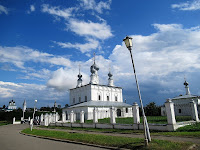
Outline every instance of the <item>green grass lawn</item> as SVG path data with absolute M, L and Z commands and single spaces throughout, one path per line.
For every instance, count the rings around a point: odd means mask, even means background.
M 167 124 L 167 117 L 165 116 L 147 116 L 148 123 L 161 124 Z M 133 124 L 133 117 L 129 117 L 125 118 L 116 118 L 116 123 L 125 124 Z M 176 121 L 179 122 L 192 120 L 193 119 L 189 116 L 176 116 Z M 110 123 L 110 118 L 107 118 L 103 119 L 98 119 L 98 122 L 101 123 Z M 93 123 L 93 120 L 86 120 L 85 123 Z M 140 117 L 140 121 L 142 124 L 143 120 L 143 117 Z M 78 119 L 77 123 L 81 122 Z
M 5 121 L 0 121 L 0 126 L 10 124 L 9 122 Z
M 192 143 L 180 142 L 174 142 L 159 140 L 152 140 L 152 142 L 150 142 L 148 148 L 145 148 L 144 145 L 144 140 L 139 138 L 132 138 L 124 137 L 110 136 L 100 135 L 90 134 L 74 133 L 70 133 L 62 131 L 57 131 L 41 130 L 33 129 L 33 131 L 30 131 L 30 128 L 29 128 L 22 130 L 22 133 L 30 134 L 35 135 L 60 139 L 65 139 L 75 141 L 88 143 L 101 145 L 108 146 L 112 146 L 120 148 L 139 149 L 146 149 L 165 150 L 169 150 L 173 149 L 180 150 L 188 149 L 188 147 L 192 145 Z

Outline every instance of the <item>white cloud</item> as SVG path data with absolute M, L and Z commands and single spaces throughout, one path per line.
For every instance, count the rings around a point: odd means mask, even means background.
M 7 16 L 8 12 L 8 9 L 5 7 L 1 5 L 0 6 L 0 14 L 1 14 L 5 13 Z
M 192 1 L 193 0 L 182 3 L 176 4 L 172 4 L 171 7 L 175 9 L 176 8 L 183 11 L 193 11 L 191 10 L 195 11 L 193 10 L 199 10 L 200 8 L 200 0 L 194 0 Z
M 30 5 L 30 8 L 27 12 L 29 15 L 30 13 L 35 11 L 35 6 L 34 5 Z
M 81 44 L 79 43 L 74 43 L 76 44 L 69 43 L 55 42 L 57 44 L 63 48 L 74 48 L 79 50 L 83 53 L 85 53 L 98 48 L 99 46 L 100 48 L 99 42 L 96 40 L 92 39 L 88 39 L 88 43 Z
M 0 95 L 1 99 L 0 104 L 2 105 L 6 104 L 1 102 L 4 101 L 8 101 L 12 98 L 14 98 L 15 101 L 17 106 L 21 108 L 22 102 L 25 98 L 26 99 L 28 103 L 28 107 L 33 107 L 31 106 L 30 105 L 30 101 L 32 101 L 37 98 L 39 106 L 40 105 L 47 106 L 47 103 L 44 101 L 49 101 L 53 100 L 62 101 L 63 103 L 67 103 L 68 102 L 64 100 L 69 98 L 66 97 L 68 96 L 68 92 L 66 91 L 61 92 L 56 90 L 52 88 L 47 87 L 46 85 L 32 84 L 22 83 L 18 83 L 6 82 L 0 81 Z
M 105 23 L 106 22 L 102 23 L 95 23 L 90 21 L 88 22 L 78 20 L 74 19 L 70 19 L 68 26 L 70 30 L 77 34 L 77 35 L 84 36 L 90 36 L 95 38 L 104 40 L 111 37 L 112 35 L 110 26 Z
M 51 79 L 47 82 L 47 85 L 50 87 L 52 87 L 62 91 L 63 90 L 68 90 L 72 88 L 75 88 L 77 83 L 76 84 L 77 80 L 78 68 L 77 66 L 79 65 L 74 65 L 74 67 L 69 69 L 67 68 L 61 68 L 55 71 L 54 72 L 52 75 Z M 89 79 L 89 76 L 82 71 L 81 72 L 82 76 L 83 74 L 83 82 L 84 84 L 88 84 L 89 82 L 88 83 Z
M 70 60 L 66 58 L 59 56 L 55 56 L 51 54 L 40 52 L 36 50 L 31 49 L 31 48 L 19 46 L 13 47 L 4 47 L 0 46 L 0 53 L 1 59 L 0 57 L 0 62 L 5 63 L 11 63 L 15 65 L 15 66 L 19 68 L 23 69 L 27 68 L 24 65 L 25 63 L 30 61 L 34 62 L 45 63 L 55 65 L 66 66 L 70 66 L 71 64 Z
M 30 5 L 30 8 L 31 12 L 35 11 L 35 6 L 34 5 Z
M 73 7 L 65 9 L 61 9 L 60 7 L 54 7 L 50 6 L 47 4 L 43 4 L 42 7 L 42 12 L 49 13 L 49 14 L 65 18 L 66 19 L 67 19 L 73 15 L 73 13 L 72 15 L 73 10 L 77 9 Z
M 89 10 L 89 9 L 94 10 L 97 12 L 101 14 L 101 12 L 102 14 L 104 9 L 105 9 L 109 10 L 109 8 L 110 10 L 111 0 L 109 0 L 106 2 L 101 1 L 98 3 L 95 2 L 95 0 L 81 0 L 81 4 L 80 4 L 84 9 Z

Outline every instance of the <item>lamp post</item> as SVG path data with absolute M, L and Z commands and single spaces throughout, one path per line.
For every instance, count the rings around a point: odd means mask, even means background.
M 142 112 L 143 118 L 144 134 L 145 144 L 147 147 L 148 143 L 149 141 L 150 143 L 151 139 L 149 129 L 147 121 L 144 110 L 142 100 L 140 91 L 139 86 L 137 79 L 136 70 L 135 72 L 135 67 L 132 54 L 132 38 L 127 36 L 126 37 L 126 38 L 122 40 L 124 41 L 126 46 L 130 53 L 131 57 L 131 59 L 133 67 L 134 74 L 136 82 L 136 84 L 138 92 L 139 98 L 141 105 Z
M 54 107 L 55 119 L 55 126 L 56 124 L 56 100 L 54 103 Z
M 31 131 L 32 131 L 34 119 L 35 111 L 37 100 L 35 100 L 34 107 L 33 117 L 31 127 Z

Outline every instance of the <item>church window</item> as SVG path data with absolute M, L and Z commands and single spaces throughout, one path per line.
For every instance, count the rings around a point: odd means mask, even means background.
M 128 108 L 126 108 L 126 113 L 128 113 Z
M 179 109 L 179 113 L 181 113 L 181 109 Z
M 75 103 L 75 98 L 73 98 L 73 103 Z
M 85 102 L 87 102 L 87 96 L 85 96 Z
M 99 100 L 101 100 L 101 96 L 99 95 L 98 99 L 99 97 Z
M 115 96 L 115 101 L 117 101 L 117 96 Z
M 109 101 L 109 96 L 107 96 L 107 101 Z
M 79 97 L 79 102 L 81 102 L 81 97 Z

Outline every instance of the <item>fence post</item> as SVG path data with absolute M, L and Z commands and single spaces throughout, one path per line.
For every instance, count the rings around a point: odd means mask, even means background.
M 66 114 L 64 110 L 62 113 L 62 122 L 66 122 Z
M 80 123 L 84 123 L 84 112 L 83 109 L 80 113 Z
M 98 123 L 97 108 L 95 107 L 94 106 L 93 113 L 93 123 Z
M 13 119 L 13 124 L 15 124 L 15 116 Z
M 73 109 L 70 114 L 70 122 L 73 123 L 74 123 L 74 114 Z
M 116 122 L 115 113 L 115 109 L 116 108 L 112 107 L 110 109 L 110 122 L 111 124 L 115 124 Z
M 167 119 L 168 125 L 167 124 L 168 128 L 168 131 L 173 131 L 177 129 L 175 128 L 176 122 L 174 108 L 174 103 L 170 100 L 172 99 L 167 99 L 166 103 L 165 101 L 165 106 L 167 115 Z
M 43 114 L 41 114 L 40 118 L 40 122 L 43 122 L 44 118 Z
M 192 118 L 193 120 L 198 121 L 199 121 L 197 108 L 196 104 L 193 99 L 190 101 L 191 112 L 192 116 Z

